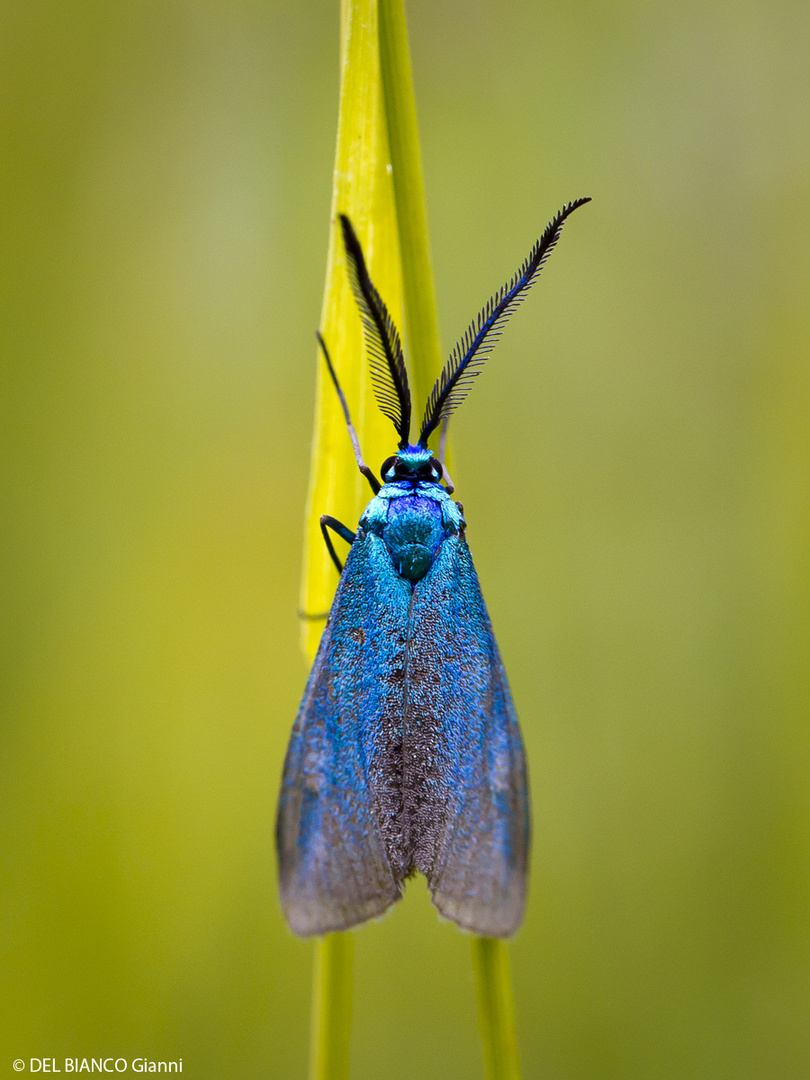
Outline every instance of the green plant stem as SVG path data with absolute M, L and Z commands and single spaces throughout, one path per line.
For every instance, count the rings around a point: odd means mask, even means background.
M 404 0 L 379 0 L 380 67 L 384 94 L 402 268 L 404 312 L 416 401 L 426 401 L 432 384 L 442 367 L 435 289 L 430 252 L 426 202 L 404 6 Z M 475 938 L 472 947 L 476 978 L 479 1018 L 488 1080 L 520 1080 L 509 965 L 505 944 L 497 939 Z
M 377 0 L 341 0 L 340 23 L 341 51 L 341 89 L 335 157 L 329 250 L 320 328 L 329 343 L 336 369 L 354 408 L 353 416 L 366 453 L 375 461 L 384 458 L 391 438 L 387 422 L 378 410 L 363 407 L 372 390 L 364 368 L 360 326 L 333 225 L 339 211 L 349 214 L 364 240 L 374 280 L 386 296 L 393 316 L 399 321 L 400 284 L 393 185 L 385 165 L 389 162 L 379 66 Z M 337 580 L 327 558 L 317 522 L 325 507 L 349 521 L 357 520 L 364 488 L 348 450 L 344 420 L 335 395 L 318 356 L 318 391 L 307 519 L 301 605 L 304 611 L 316 612 L 328 609 Z M 315 944 L 309 1080 L 348 1080 L 352 982 L 352 938 L 344 934 L 328 934 Z M 312 662 L 323 624 L 305 621 L 302 625 L 303 650 Z
M 316 959 L 314 971 L 310 1065 L 309 1080 L 349 1080 L 349 1041 L 351 1014 L 353 951 L 353 942 L 350 934 L 332 933 L 318 940 L 316 947 Z
M 430 251 L 427 212 L 412 73 L 403 0 L 379 0 L 380 67 L 384 94 L 402 268 L 405 328 L 412 371 L 414 397 L 417 402 L 425 402 L 432 385 L 442 366 L 435 286 Z
M 520 1080 L 520 1067 L 517 1046 L 512 989 L 506 943 L 500 939 L 477 937 L 472 940 L 472 953 L 476 979 L 479 1022 L 484 1051 L 485 1073 L 487 1080 Z

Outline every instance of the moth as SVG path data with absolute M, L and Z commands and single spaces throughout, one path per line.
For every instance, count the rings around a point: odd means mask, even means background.
M 302 937 L 344 930 L 383 913 L 401 897 L 405 880 L 417 871 L 426 877 L 433 903 L 441 915 L 478 936 L 508 937 L 516 931 L 523 917 L 529 865 L 530 807 L 524 747 L 507 679 L 466 540 L 466 523 L 440 452 L 436 457 L 427 443 L 460 404 L 496 343 L 507 320 L 525 296 L 558 241 L 565 218 L 590 199 L 571 201 L 553 218 L 514 276 L 488 301 L 457 344 L 429 396 L 416 443 L 410 443 L 411 397 L 399 333 L 368 273 L 362 249 L 348 217 L 340 216 L 349 282 L 359 310 L 377 403 L 396 430 L 399 448 L 380 467 L 381 484 L 366 465 L 323 337 L 317 336 L 343 410 L 358 465 L 374 493 L 354 532 L 327 514 L 320 519 L 323 537 L 341 576 L 290 739 L 283 771 L 276 827 L 281 903 L 290 928 Z M 351 544 L 342 567 L 328 529 Z

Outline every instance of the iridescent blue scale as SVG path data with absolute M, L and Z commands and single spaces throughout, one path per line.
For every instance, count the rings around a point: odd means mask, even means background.
M 292 733 L 284 768 L 277 823 L 281 901 L 291 929 L 303 936 L 343 930 L 382 913 L 401 897 L 404 880 L 415 871 L 425 875 L 438 912 L 463 928 L 485 936 L 511 936 L 523 917 L 528 869 L 530 830 L 528 786 L 523 744 L 507 680 L 466 541 L 466 524 L 442 463 L 428 450 L 428 437 L 457 406 L 507 318 L 536 277 L 557 240 L 564 219 L 585 200 L 577 200 L 556 215 L 514 278 L 488 303 L 457 346 L 429 398 L 418 444 L 409 444 L 410 397 L 398 333 L 368 275 L 362 251 L 348 219 L 341 219 L 350 280 L 361 314 L 378 402 L 401 436 L 398 453 L 383 463 L 381 487 L 363 462 L 341 390 L 335 381 L 360 467 L 375 490 L 354 534 L 331 518 L 322 518 L 325 539 L 336 562 L 326 526 L 352 542 Z M 334 374 L 325 344 L 321 341 L 330 374 Z

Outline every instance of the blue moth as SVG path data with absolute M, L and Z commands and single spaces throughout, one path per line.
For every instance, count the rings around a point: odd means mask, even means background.
M 317 335 L 345 415 L 358 466 L 374 491 L 355 533 L 326 514 L 320 528 L 341 577 L 290 739 L 283 772 L 276 829 L 282 907 L 293 932 L 304 936 L 344 930 L 383 913 L 401 897 L 405 880 L 419 870 L 426 878 L 436 909 L 459 926 L 482 936 L 507 937 L 516 931 L 523 917 L 529 861 L 530 815 L 525 755 L 515 709 L 466 539 L 466 524 L 443 461 L 443 447 L 435 457 L 427 442 L 465 396 L 513 310 L 521 302 L 557 242 L 565 219 L 588 199 L 568 203 L 549 224 L 514 277 L 491 298 L 457 344 L 429 396 L 416 444 L 410 442 L 411 398 L 399 334 L 368 273 L 361 247 L 347 216 L 340 218 L 350 284 L 359 308 L 377 402 L 399 435 L 398 451 L 381 465 L 381 485 L 365 463 L 324 340 Z M 351 544 L 342 567 L 328 529 Z

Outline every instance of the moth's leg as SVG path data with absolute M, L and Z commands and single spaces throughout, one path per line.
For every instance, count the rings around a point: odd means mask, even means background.
M 302 609 L 297 609 L 297 617 L 303 620 L 312 622 L 325 620 L 329 617 L 329 612 L 311 613 L 307 612 Z
M 329 373 L 336 390 L 342 409 L 352 444 L 357 464 L 360 471 L 367 479 L 375 496 L 379 491 L 381 486 L 371 470 L 365 463 L 363 459 L 356 431 L 351 421 L 346 400 L 339 383 L 330 358 L 325 342 L 318 330 L 316 334 L 319 345 L 323 353 Z
M 320 525 L 323 537 L 330 555 L 340 575 L 343 571 L 343 565 L 340 561 L 335 551 L 331 538 L 327 532 L 327 528 L 331 528 L 334 532 L 350 544 L 354 542 L 356 535 L 344 525 L 336 519 L 327 514 L 320 517 Z
M 455 489 L 445 463 L 447 438 L 448 434 L 449 416 L 445 416 L 442 422 L 440 433 L 438 449 L 438 459 L 441 465 L 447 493 L 452 494 Z

